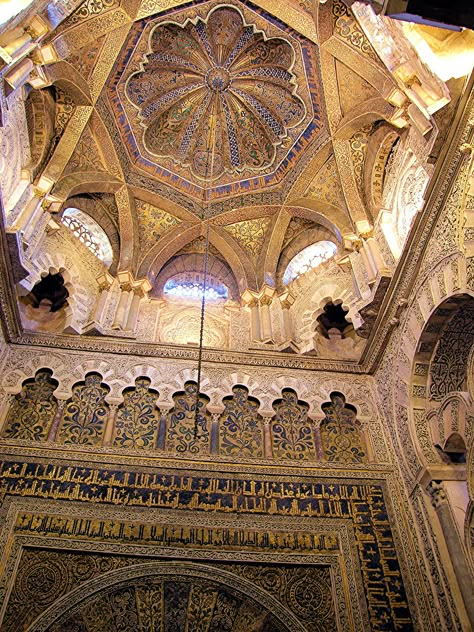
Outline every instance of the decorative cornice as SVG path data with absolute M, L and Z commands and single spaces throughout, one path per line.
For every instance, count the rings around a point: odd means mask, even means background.
M 152 343 L 142 343 L 126 339 L 115 340 L 111 338 L 69 335 L 65 334 L 55 335 L 41 333 L 25 332 L 8 338 L 11 344 L 31 346 L 32 348 L 43 347 L 77 351 L 126 355 L 156 357 L 187 360 L 197 362 L 198 350 L 185 345 L 181 346 Z M 267 351 L 252 350 L 251 354 L 247 351 L 229 351 L 217 349 L 204 349 L 203 360 L 206 364 L 228 364 L 246 366 L 259 366 L 271 368 L 296 369 L 358 374 L 365 374 L 364 368 L 354 362 L 325 360 L 313 357 L 293 356 L 276 351 L 271 353 Z
M 319 462 L 313 464 L 269 459 L 247 459 L 240 457 L 235 458 L 210 455 L 197 459 L 194 454 L 191 458 L 176 454 L 165 454 L 145 455 L 138 451 L 118 449 L 110 447 L 61 445 L 56 443 L 38 443 L 38 446 L 32 446 L 31 441 L 17 441 L 14 446 L 11 441 L 0 439 L 0 452 L 3 461 L 18 460 L 25 462 L 37 462 L 40 458 L 42 463 L 55 464 L 66 464 L 72 467 L 84 465 L 84 462 L 104 468 L 119 468 L 124 470 L 140 468 L 163 472 L 212 472 L 225 474 L 229 476 L 247 473 L 271 481 L 289 480 L 294 477 L 299 480 L 306 476 L 321 479 L 349 480 L 355 484 L 364 484 L 369 480 L 381 484 L 392 477 L 395 471 L 395 466 L 389 464 L 367 463 L 358 464 Z

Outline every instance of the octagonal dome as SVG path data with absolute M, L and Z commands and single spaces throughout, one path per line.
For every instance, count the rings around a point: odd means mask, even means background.
M 246 24 L 238 10 L 231 7 L 217 7 L 211 11 L 206 21 L 187 22 L 183 26 L 170 22 L 159 24 L 150 35 L 150 53 L 146 55 L 142 70 L 130 76 L 126 84 L 126 95 L 139 111 L 138 119 L 143 129 L 141 140 L 146 150 L 157 157 L 170 157 L 176 162 L 190 167 L 194 175 L 202 178 L 240 171 L 246 168 L 258 171 L 271 166 L 277 157 L 275 149 L 288 135 L 288 130 L 301 122 L 305 114 L 305 104 L 297 94 L 295 76 L 291 71 L 294 61 L 294 52 L 289 43 L 280 38 L 265 38 L 263 33 Z
M 283 24 L 272 19 L 261 10 L 236 3 L 232 6 L 212 3 L 178 9 L 135 24 L 123 49 L 108 89 L 109 102 L 115 110 L 120 133 L 135 167 L 190 194 L 213 187 L 213 197 L 240 190 L 247 192 L 279 183 L 293 169 L 301 151 L 322 130 L 319 88 L 316 78 L 316 46 Z

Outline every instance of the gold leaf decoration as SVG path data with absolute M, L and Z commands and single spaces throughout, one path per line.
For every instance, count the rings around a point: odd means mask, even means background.
M 264 243 L 267 230 L 271 221 L 270 217 L 264 217 L 255 219 L 238 222 L 224 227 L 227 232 L 235 239 L 239 242 L 243 249 L 256 259 Z
M 306 197 L 313 198 L 324 201 L 340 208 L 345 208 L 345 202 L 334 157 L 331 157 L 319 171 L 307 190 Z
M 181 220 L 161 209 L 149 203 L 140 200 L 136 200 L 136 206 L 139 228 L 139 239 L 142 252 L 145 253 L 166 233 L 181 223 Z

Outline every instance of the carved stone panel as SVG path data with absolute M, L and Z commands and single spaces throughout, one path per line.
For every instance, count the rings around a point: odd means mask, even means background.
M 440 402 L 448 393 L 466 390 L 466 374 L 468 357 L 474 342 L 474 303 L 469 303 L 461 307 L 446 326 L 437 347 L 430 369 L 430 375 L 429 398 Z

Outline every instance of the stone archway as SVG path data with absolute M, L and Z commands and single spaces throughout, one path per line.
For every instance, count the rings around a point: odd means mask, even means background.
M 411 420 L 411 433 L 419 461 L 420 470 L 417 478 L 425 495 L 432 521 L 437 519 L 440 530 L 440 545 L 444 551 L 445 563 L 453 569 L 469 620 L 474 622 L 474 578 L 466 555 L 471 545 L 471 540 L 469 520 L 472 515 L 472 486 L 465 464 L 466 456 L 472 463 L 472 427 L 473 423 L 472 394 L 468 393 L 470 356 L 474 347 L 474 299 L 469 293 L 457 293 L 447 298 L 433 309 L 425 323 L 418 339 L 411 367 L 409 399 Z
M 180 561 L 167 562 L 155 561 L 116 570 L 97 577 L 59 599 L 30 626 L 29 632 L 65 632 L 75 629 L 90 629 L 86 624 L 99 625 L 98 629 L 117 630 L 122 629 L 139 630 L 138 618 L 147 618 L 159 629 L 173 618 L 173 629 L 191 629 L 200 620 L 209 624 L 206 628 L 211 632 L 219 632 L 227 628 L 224 621 L 232 616 L 234 623 L 240 623 L 238 629 L 250 632 L 267 629 L 277 632 L 303 632 L 306 628 L 298 620 L 297 616 L 268 592 L 254 583 L 227 570 L 202 564 Z M 295 600 L 299 598 L 296 592 L 307 593 L 308 586 L 294 586 Z M 115 622 L 118 618 L 122 622 L 121 628 Z
M 467 420 L 472 396 L 468 392 L 468 362 L 471 351 L 474 346 L 474 297 L 464 294 L 450 297 L 435 309 L 426 323 L 419 338 L 412 365 L 411 378 L 411 408 L 414 436 L 423 463 L 449 461 L 449 453 L 444 450 L 453 432 L 459 435 L 464 444 L 468 444 L 467 436 L 468 426 Z

